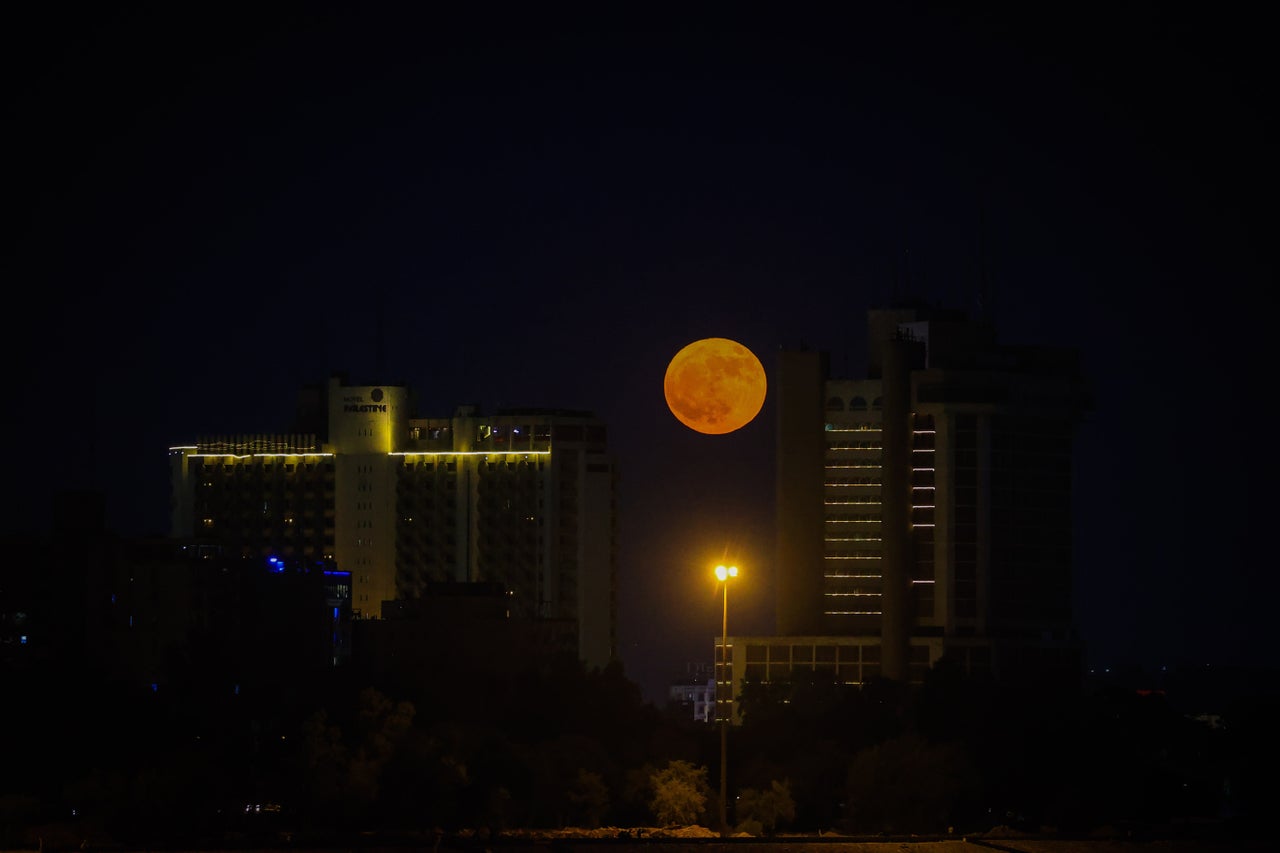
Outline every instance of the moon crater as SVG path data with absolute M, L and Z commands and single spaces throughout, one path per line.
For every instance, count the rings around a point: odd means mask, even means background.
M 708 338 L 696 341 L 682 348 L 669 363 L 664 380 L 664 396 L 673 415 L 686 426 L 703 434 L 725 434 L 741 428 L 754 419 L 763 406 L 767 384 L 764 370 L 758 358 L 746 346 L 726 338 Z

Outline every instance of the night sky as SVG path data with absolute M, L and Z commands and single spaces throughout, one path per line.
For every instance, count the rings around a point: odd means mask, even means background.
M 772 632 L 774 400 L 741 432 L 706 437 L 681 425 L 665 407 L 661 381 L 669 358 L 690 340 L 715 336 L 746 343 L 773 374 L 779 347 L 825 348 L 838 375 L 863 375 L 866 311 L 903 295 L 970 310 L 986 277 L 1001 341 L 1079 347 L 1096 399 L 1078 442 L 1076 617 L 1092 664 L 1266 663 L 1261 633 L 1280 587 L 1260 503 L 1274 466 L 1268 407 L 1275 376 L 1261 367 L 1274 281 L 1274 102 L 1263 83 L 1275 70 L 1261 21 L 1229 3 L 1183 13 L 1158 4 L 969 5 L 965 12 L 908 4 L 772 17 L 728 6 L 671 14 L 638 3 L 628 21 L 489 4 L 469 15 L 410 5 L 44 4 L 7 15 L 4 40 L 11 251 L 7 252 L 4 533 L 47 530 L 56 489 L 91 486 L 107 493 L 110 525 L 124 536 L 167 533 L 167 447 L 210 433 L 284 431 L 299 387 L 343 371 L 353 381 L 410 384 L 422 415 L 448 416 L 459 403 L 587 409 L 606 420 L 620 471 L 620 644 L 626 671 L 653 700 L 688 661 L 709 661 L 721 606 L 711 567 L 730 558 L 744 570 L 730 592 L 730 634 Z

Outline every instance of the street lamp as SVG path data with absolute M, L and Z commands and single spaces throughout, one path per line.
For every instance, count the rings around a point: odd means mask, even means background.
M 719 582 L 723 584 L 722 642 L 720 652 L 720 675 L 717 679 L 717 711 L 720 716 L 721 728 L 720 797 L 720 826 L 722 838 L 728 834 L 727 819 L 727 733 L 732 706 L 732 670 L 729 665 L 727 641 L 727 603 L 728 579 L 738 576 L 738 567 L 721 565 L 716 567 L 715 574 Z M 721 682 L 729 684 L 728 700 L 721 700 Z M 728 704 L 722 709 L 721 703 L 726 701 Z

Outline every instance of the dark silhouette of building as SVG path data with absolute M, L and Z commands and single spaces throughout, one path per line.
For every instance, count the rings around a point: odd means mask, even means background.
M 414 697 L 437 708 L 456 706 L 461 714 L 500 687 L 512 685 L 523 675 L 552 666 L 577 667 L 577 630 L 572 620 L 534 619 L 520 616 L 511 609 L 513 595 L 500 583 L 441 582 L 428 584 L 417 598 L 385 602 L 381 620 L 358 620 L 353 626 L 353 667 L 360 680 L 395 695 Z
M 7 671 L 161 689 L 177 684 L 207 683 L 210 690 L 237 683 L 272 682 L 287 674 L 315 673 L 343 662 L 350 654 L 350 577 L 327 561 L 227 555 L 214 545 L 170 538 L 123 538 L 104 528 L 104 496 L 95 492 L 66 492 L 55 499 L 52 532 L 49 537 L 25 537 L 5 542 L 9 559 L 0 586 L 0 646 Z
M 1075 350 L 999 344 L 990 322 L 918 304 L 868 312 L 868 376 L 863 379 L 833 379 L 825 352 L 781 350 L 775 383 L 777 420 L 777 637 L 731 638 L 731 682 L 787 679 L 795 668 L 816 669 L 855 685 L 876 676 L 915 682 L 944 654 L 958 658 L 968 671 L 985 670 L 996 676 L 1079 680 L 1082 649 L 1072 623 L 1072 450 L 1074 433 L 1090 402 Z

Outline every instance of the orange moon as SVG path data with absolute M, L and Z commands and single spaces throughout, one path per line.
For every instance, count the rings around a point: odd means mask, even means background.
M 697 432 L 714 435 L 730 433 L 750 423 L 762 408 L 766 393 L 766 376 L 761 362 L 746 346 L 725 338 L 705 338 L 689 344 L 676 353 L 669 363 L 664 380 L 664 395 L 670 411 L 679 421 Z

